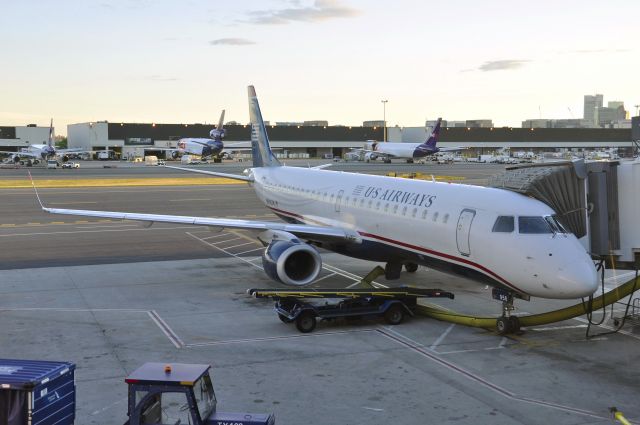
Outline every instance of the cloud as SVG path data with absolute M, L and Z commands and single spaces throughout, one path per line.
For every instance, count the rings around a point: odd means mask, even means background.
M 250 45 L 257 44 L 253 41 L 248 39 L 242 38 L 219 38 L 221 39 L 212 40 L 208 43 L 211 45 L 230 45 L 237 46 Z
M 526 63 L 531 61 L 528 60 L 499 60 L 495 61 L 488 61 L 479 66 L 477 69 L 484 72 L 505 70 L 509 70 L 516 69 L 522 67 Z
M 315 0 L 312 6 L 299 6 L 299 2 L 292 2 L 293 7 L 284 9 L 255 11 L 248 13 L 248 18 L 244 23 L 263 24 L 272 25 L 277 24 L 281 25 L 296 22 L 305 22 L 314 23 L 341 18 L 351 18 L 360 15 L 361 11 L 341 4 L 340 0 Z

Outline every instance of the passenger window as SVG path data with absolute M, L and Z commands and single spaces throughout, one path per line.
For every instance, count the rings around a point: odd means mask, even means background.
M 519 229 L 519 233 L 524 234 L 549 234 L 554 232 L 551 227 L 544 217 L 532 216 L 522 216 L 518 218 Z
M 372 206 L 372 200 L 369 200 L 368 205 L 369 210 Z
M 443 218 L 443 223 L 445 224 L 447 223 L 449 218 L 449 214 L 445 214 Z
M 422 214 L 422 219 L 426 219 L 428 212 L 428 211 L 429 210 L 425 209 Z
M 493 226 L 492 232 L 500 232 L 509 233 L 514 231 L 514 216 L 499 216 Z
M 389 207 L 389 205 L 387 202 L 384 207 L 384 211 L 387 212 Z
M 414 217 L 415 219 L 417 212 L 417 208 L 414 208 L 412 213 L 412 217 Z
M 402 211 L 402 215 L 406 215 L 407 209 L 407 207 L 405 206 Z
M 393 212 L 394 214 L 397 213 L 398 207 L 398 205 L 394 205 Z
M 376 203 L 376 210 L 379 210 L 380 209 L 380 205 L 381 205 L 379 201 Z
M 433 221 L 436 222 L 439 214 L 440 213 L 436 212 L 433 215 Z

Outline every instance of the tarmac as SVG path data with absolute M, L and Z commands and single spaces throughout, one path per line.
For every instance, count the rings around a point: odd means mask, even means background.
M 628 325 L 619 333 L 586 338 L 587 319 L 582 317 L 548 326 L 526 329 L 522 334 L 507 337 L 417 316 L 394 328 L 374 319 L 357 322 L 320 323 L 312 334 L 303 334 L 279 321 L 270 301 L 253 299 L 244 292 L 251 287 L 276 288 L 261 270 L 261 247 L 247 232 L 213 232 L 203 227 L 159 225 L 146 228 L 136 223 L 52 216 L 41 212 L 31 189 L 1 189 L 0 265 L 0 357 L 76 361 L 78 404 L 76 424 L 122 424 L 126 419 L 126 375 L 146 361 L 212 364 L 219 409 L 229 411 L 275 412 L 277 423 L 414 424 L 613 424 L 608 408 L 615 406 L 632 422 L 640 423 L 640 371 L 640 328 Z M 277 220 L 259 203 L 247 185 L 41 189 L 41 198 L 49 206 Z M 415 274 L 403 273 L 399 282 L 378 281 L 387 285 L 399 283 L 453 291 L 456 299 L 436 301 L 442 307 L 470 314 L 499 315 L 500 305 L 483 286 L 421 267 Z M 325 267 L 319 285 L 326 287 L 350 287 L 376 264 L 324 252 Z M 157 177 L 167 172 L 160 167 L 103 169 L 84 166 L 78 171 L 92 175 Z M 446 172 L 478 183 L 500 170 L 499 166 L 474 165 L 464 170 L 455 165 Z M 539 313 L 574 303 L 538 299 L 516 302 L 519 314 Z M 602 325 L 592 327 L 591 334 L 611 330 L 611 316 L 623 315 L 623 305 L 616 305 Z M 16 170 L 0 170 L 0 179 L 10 178 Z M 226 172 L 241 172 L 240 165 L 224 165 Z M 34 181 L 44 177 L 47 170 L 35 170 Z M 346 167 L 359 171 L 361 164 Z

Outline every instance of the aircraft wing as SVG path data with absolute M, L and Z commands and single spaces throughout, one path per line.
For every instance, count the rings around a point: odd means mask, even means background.
M 360 236 L 352 230 L 332 227 L 316 226 L 301 224 L 290 224 L 282 222 L 258 221 L 235 219 L 183 216 L 102 211 L 50 208 L 42 206 L 43 211 L 54 214 L 73 215 L 79 216 L 141 221 L 183 224 L 233 229 L 259 231 L 274 230 L 287 232 L 304 239 L 322 242 L 327 241 L 360 241 Z
M 198 173 L 220 177 L 252 182 L 254 181 L 253 177 L 249 176 L 245 176 L 233 174 L 223 173 L 197 169 L 171 166 L 166 166 L 165 164 L 165 168 L 175 169 L 178 170 L 190 172 Z
M 35 158 L 40 158 L 40 154 L 28 151 L 21 152 L 11 151 L 0 151 L 0 154 L 5 155 L 12 155 L 25 156 Z
M 462 146 L 458 146 L 456 147 L 442 147 L 438 148 L 439 150 L 439 152 L 448 152 L 465 150 L 469 147 Z

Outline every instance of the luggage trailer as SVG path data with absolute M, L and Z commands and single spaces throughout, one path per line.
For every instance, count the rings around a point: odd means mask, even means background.
M 388 324 L 395 325 L 402 323 L 406 316 L 414 316 L 414 310 L 418 298 L 445 298 L 454 299 L 453 293 L 437 289 L 428 289 L 402 286 L 393 288 L 321 289 L 300 288 L 294 289 L 250 289 L 246 292 L 256 298 L 271 298 L 275 300 L 275 310 L 283 323 L 294 323 L 299 331 L 303 333 L 309 333 L 315 329 L 318 319 L 325 320 L 334 320 L 340 318 L 355 319 L 367 316 L 376 316 L 383 317 Z

